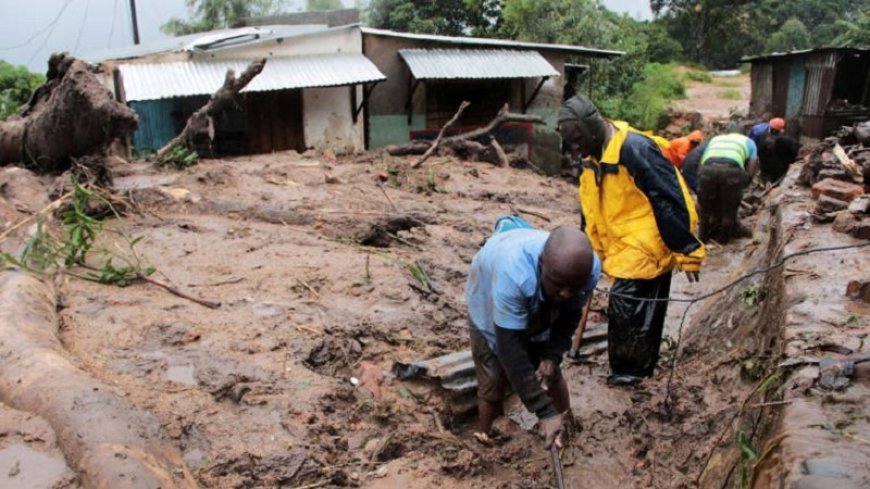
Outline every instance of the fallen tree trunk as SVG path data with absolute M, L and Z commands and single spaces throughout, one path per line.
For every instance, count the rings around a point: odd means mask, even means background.
M 72 159 L 84 156 L 105 154 L 114 140 L 126 138 L 134 132 L 138 125 L 137 115 L 128 107 L 114 99 L 112 95 L 91 71 L 86 63 L 65 53 L 51 55 L 46 83 L 36 89 L 29 102 L 15 114 L 0 124 L 0 164 L 18 163 L 38 173 L 58 173 L 70 168 Z
M 181 133 L 158 151 L 158 158 L 162 157 L 174 147 L 181 146 L 191 151 L 201 152 L 204 147 L 210 152 L 212 142 L 214 138 L 214 117 L 234 104 L 237 94 L 251 82 L 265 67 L 266 59 L 264 58 L 259 60 L 252 62 L 238 78 L 232 69 L 228 70 L 223 85 L 214 93 L 206 104 L 191 115 Z
M 467 106 L 468 102 L 463 102 L 456 114 L 441 130 L 437 138 L 433 141 L 416 140 L 402 145 L 394 145 L 387 147 L 387 153 L 393 156 L 424 155 L 411 166 L 417 169 L 427 158 L 433 154 L 445 155 L 449 154 L 458 156 L 469 161 L 485 161 L 501 166 L 506 166 L 510 163 L 521 161 L 526 161 L 524 157 L 515 153 L 509 154 L 504 149 L 496 140 L 492 133 L 506 122 L 529 122 L 542 125 L 544 121 L 540 116 L 515 113 L 510 113 L 508 104 L 504 105 L 494 119 L 485 126 L 465 133 L 443 138 L 443 133 L 461 114 Z
M 163 440 L 167 438 L 158 419 L 114 392 L 115 388 L 91 377 L 69 360 L 57 336 L 56 294 L 49 285 L 21 271 L 9 271 L 0 274 L 0 355 L 4 366 L 0 371 L 0 400 L 17 409 L 34 413 L 46 419 L 58 435 L 58 443 L 67 461 L 78 472 L 83 488 L 141 489 L 160 487 L 167 489 L 191 489 L 198 486 L 178 449 Z

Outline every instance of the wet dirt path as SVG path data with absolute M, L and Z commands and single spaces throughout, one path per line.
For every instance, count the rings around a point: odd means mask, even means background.
M 383 159 L 368 163 L 338 162 L 284 153 L 247 158 L 206 161 L 184 172 L 160 171 L 143 162 L 117 168 L 116 184 L 140 210 L 114 224 L 143 239 L 138 248 L 162 278 L 199 297 L 223 304 L 213 311 L 144 284 L 119 289 L 67 279 L 62 285 L 62 342 L 80 366 L 96 378 L 117 387 L 129 402 L 154 414 L 203 487 L 295 487 L 313 483 L 323 487 L 549 487 L 553 483 L 549 463 L 538 438 L 506 420 L 497 425 L 506 435 L 495 448 L 479 445 L 466 426 L 438 416 L 439 404 L 390 377 L 391 363 L 432 357 L 468 347 L 463 291 L 468 264 L 498 217 L 517 209 L 537 212 L 550 221 L 526 213 L 525 217 L 543 229 L 579 223 L 575 186 L 556 179 L 544 179 L 527 171 L 434 158 L 421 171 L 408 173 L 405 160 Z M 606 387 L 606 355 L 597 355 L 591 363 L 565 366 L 575 414 L 582 427 L 563 454 L 566 476 L 573 487 L 656 488 L 691 487 L 710 455 L 721 448 L 719 434 L 757 379 L 741 377 L 742 362 L 758 349 L 746 328 L 771 319 L 762 307 L 746 307 L 736 289 L 723 300 L 695 304 L 685 328 L 669 418 L 663 416 L 667 367 L 638 389 Z M 761 221 L 756 238 L 713 249 L 699 285 L 689 285 L 683 276 L 674 277 L 672 295 L 697 298 L 777 251 Z M 671 304 L 666 334 L 675 338 L 684 305 Z M 719 325 L 713 334 L 692 335 L 695 321 Z M 424 270 L 433 288 L 415 278 L 414 271 Z M 667 366 L 673 349 L 666 346 L 660 366 Z

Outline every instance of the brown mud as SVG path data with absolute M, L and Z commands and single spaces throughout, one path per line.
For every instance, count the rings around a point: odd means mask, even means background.
M 498 216 L 523 208 L 547 217 L 523 216 L 544 229 L 579 223 L 576 185 L 520 170 L 432 157 L 421 170 L 408 171 L 410 160 L 385 157 L 362 163 L 281 153 L 229 160 L 207 160 L 183 172 L 161 171 L 142 161 L 114 168 L 116 186 L 138 210 L 112 224 L 144 238 L 137 247 L 165 280 L 198 297 L 223 303 L 214 311 L 145 284 L 116 288 L 62 278 L 59 339 L 77 367 L 118 390 L 127 402 L 157 418 L 166 443 L 176 446 L 201 487 L 475 487 L 538 488 L 554 486 L 548 455 L 518 405 L 496 425 L 501 434 L 490 447 L 477 442 L 468 423 L 445 416 L 437 396 L 391 377 L 392 362 L 425 359 L 468 347 L 463 291 L 468 265 Z M 630 488 L 722 487 L 740 487 L 754 466 L 741 458 L 738 431 L 756 448 L 776 437 L 783 406 L 754 406 L 779 399 L 785 376 L 773 376 L 783 351 L 786 268 L 750 280 L 721 295 L 691 306 L 669 395 L 666 386 L 684 304 L 671 304 L 662 359 L 655 377 L 636 388 L 608 388 L 606 354 L 565 366 L 576 422 L 562 455 L 569 487 Z M 780 257 L 792 236 L 781 233 L 782 204 L 761 206 L 755 226 L 755 238 L 712 248 L 699 285 L 691 285 L 681 276 L 675 277 L 671 295 L 695 298 Z M 815 284 L 830 276 L 842 257 L 819 256 Z

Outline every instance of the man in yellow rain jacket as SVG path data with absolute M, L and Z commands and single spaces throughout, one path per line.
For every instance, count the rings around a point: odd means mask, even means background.
M 658 360 L 660 343 L 667 309 L 672 269 L 678 268 L 687 273 L 690 282 L 696 282 L 706 249 L 696 235 L 698 215 L 683 178 L 652 139 L 629 127 L 627 123 L 606 120 L 587 98 L 574 97 L 565 102 L 559 114 L 560 132 L 574 159 L 585 158 L 580 179 L 580 198 L 586 232 L 594 249 L 602 259 L 603 271 L 614 279 L 608 306 L 608 351 L 611 373 L 608 381 L 613 384 L 632 384 L 652 375 Z

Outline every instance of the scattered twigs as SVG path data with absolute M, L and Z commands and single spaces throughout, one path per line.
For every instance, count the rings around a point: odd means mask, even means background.
M 511 209 L 514 214 L 524 214 L 534 216 L 539 218 L 547 222 L 552 222 L 551 218 L 538 212 L 522 208 L 516 207 L 511 206 Z
M 70 191 L 55 200 L 36 213 L 18 222 L 0 234 L 0 242 L 4 241 L 8 236 L 18 229 L 32 222 L 40 217 L 57 209 L 68 199 L 73 196 L 74 191 Z
M 384 196 L 394 212 L 398 212 L 398 208 L 388 195 L 383 187 L 379 182 L 377 185 L 378 188 Z
M 299 278 L 297 278 L 297 282 L 304 287 L 309 291 L 318 299 L 320 298 L 320 294 L 310 285 L 305 281 Z
M 159 287 L 177 296 L 191 301 L 211 309 L 216 309 L 220 307 L 222 303 L 200 299 L 190 295 L 182 291 L 171 285 L 159 281 L 145 275 L 141 275 L 137 278 L 139 279 Z

